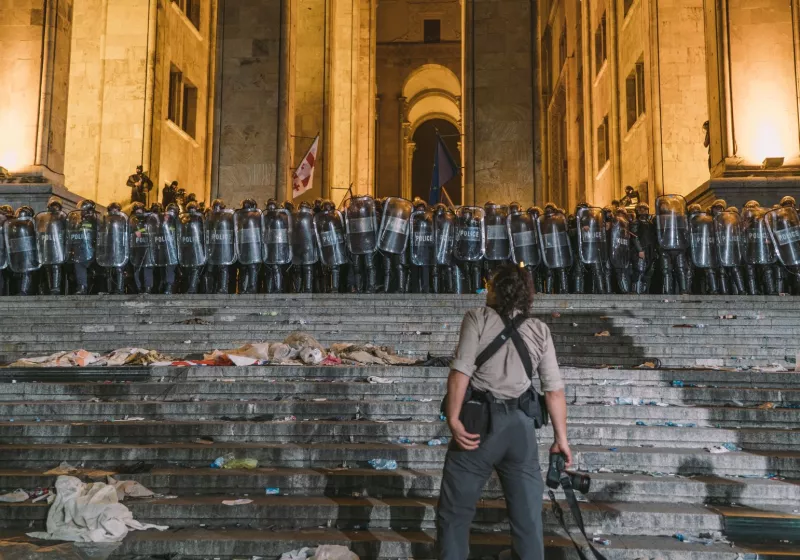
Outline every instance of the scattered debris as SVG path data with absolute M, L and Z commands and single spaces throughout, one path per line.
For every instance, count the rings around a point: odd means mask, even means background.
M 258 467 L 258 460 L 253 458 L 245 458 L 241 459 L 235 459 L 225 460 L 220 468 L 227 469 L 245 469 L 250 470 L 254 469 Z
M 279 495 L 280 493 L 280 488 L 274 487 L 267 487 L 265 490 L 265 494 L 268 495 Z
M 393 379 L 383 378 L 385 377 L 373 376 L 369 376 L 367 381 L 371 384 L 391 384 L 395 382 Z
M 722 454 L 732 452 L 737 452 L 743 449 L 732 443 L 728 442 L 720 445 L 715 445 L 704 449 L 712 454 Z
M 223 504 L 228 506 L 243 505 L 249 504 L 253 502 L 253 500 L 249 499 L 237 499 L 233 500 L 223 500 L 222 503 Z
M 15 491 L 0 495 L 0 502 L 13 503 L 19 503 L 27 501 L 31 496 L 25 491 L 21 489 L 18 489 Z
M 427 442 L 428 447 L 429 446 L 438 446 L 447 445 L 448 441 L 448 438 L 443 436 L 443 437 L 433 439 Z
M 595 337 L 610 337 L 610 332 L 607 330 L 605 330 L 594 334 Z
M 607 539 L 600 537 L 593 537 L 592 542 L 600 544 L 604 546 L 609 546 L 611 543 L 611 541 Z
M 56 497 L 48 512 L 47 521 L 47 531 L 27 533 L 29 537 L 47 540 L 60 540 L 78 542 L 121 542 L 130 530 L 143 530 L 154 528 L 164 532 L 168 527 L 137 522 L 128 508 L 120 503 L 115 487 L 99 482 L 86 484 L 74 477 L 61 475 L 56 481 Z
M 138 482 L 130 480 L 124 481 L 120 481 L 108 475 L 107 480 L 108 485 L 113 486 L 116 491 L 118 500 L 121 502 L 127 497 L 132 498 L 147 498 L 155 496 L 153 492 Z
M 63 461 L 58 465 L 59 466 L 44 472 L 43 474 L 48 475 L 67 475 L 77 473 L 79 469 L 75 466 L 71 465 L 65 461 Z
M 211 325 L 211 322 L 201 318 L 196 317 L 195 318 L 187 319 L 182 321 L 178 321 L 171 323 L 174 325 Z
M 397 470 L 397 463 L 395 460 L 379 459 L 372 459 L 367 462 L 376 470 Z

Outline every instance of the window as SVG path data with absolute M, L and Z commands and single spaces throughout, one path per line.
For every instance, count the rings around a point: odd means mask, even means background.
M 623 0 L 624 16 L 627 16 L 634 2 L 634 0 Z
M 637 121 L 639 117 L 645 113 L 644 63 L 641 58 L 635 65 L 635 66 L 626 79 L 626 106 L 627 128 L 629 131 Z
M 441 42 L 441 21 L 438 19 L 427 19 L 423 21 L 424 27 L 424 43 L 437 43 Z
M 180 99 L 182 91 L 182 73 L 172 65 L 170 72 L 169 83 L 169 94 L 168 119 L 177 124 L 180 124 L 179 113 L 180 103 Z
M 607 57 L 607 44 L 606 21 L 606 17 L 605 13 L 601 17 L 600 22 L 595 32 L 595 76 L 599 73 Z
M 598 170 L 602 168 L 608 160 L 610 155 L 608 154 L 609 142 L 608 115 L 606 115 L 597 130 L 597 142 L 598 164 Z
M 194 138 L 196 134 L 196 128 L 198 92 L 196 87 L 186 80 L 180 70 L 173 65 L 170 71 L 168 109 L 167 118 L 183 130 L 190 136 Z
M 198 95 L 197 88 L 185 81 L 183 89 L 183 106 L 181 126 L 186 133 L 194 139 L 196 132 L 197 99 Z
M 566 24 L 562 29 L 559 41 L 559 69 L 563 68 L 567 58 L 567 43 Z
M 187 17 L 195 28 L 199 29 L 200 25 L 200 4 L 201 0 L 172 0 Z

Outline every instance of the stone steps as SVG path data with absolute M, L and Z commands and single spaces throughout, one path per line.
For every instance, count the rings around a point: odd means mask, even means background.
M 216 442 L 240 442 L 282 443 L 297 442 L 320 443 L 388 443 L 397 442 L 399 438 L 408 438 L 413 444 L 424 445 L 433 438 L 449 437 L 449 430 L 441 423 L 394 422 L 390 424 L 369 422 L 224 422 L 137 421 L 133 422 L 72 423 L 52 422 L 26 423 L 20 422 L 0 423 L 0 444 L 140 443 L 190 443 L 200 437 L 211 437 Z M 568 429 L 570 441 L 577 445 L 617 446 L 708 447 L 726 442 L 734 442 L 745 450 L 768 450 L 777 448 L 789 451 L 800 451 L 800 429 L 747 429 L 687 428 L 664 426 L 623 426 L 607 424 L 572 422 Z M 553 436 L 550 428 L 540 431 L 540 438 L 547 440 Z
M 231 529 L 189 529 L 160 533 L 152 531 L 130 534 L 112 557 L 127 560 L 164 557 L 179 549 L 182 560 L 239 559 L 257 557 L 276 558 L 287 550 L 300 548 L 311 543 L 344 545 L 350 548 L 364 560 L 386 560 L 435 558 L 433 531 L 406 531 L 380 530 L 346 531 L 318 528 L 298 531 Z M 659 560 L 763 560 L 800 557 L 790 546 L 781 544 L 735 546 L 719 544 L 707 545 L 692 543 L 682 543 L 670 537 L 656 537 L 614 536 L 602 552 L 610 560 L 636 560 L 657 553 Z M 470 540 L 470 558 L 475 559 L 497 554 L 509 548 L 510 538 L 503 533 L 472 533 Z M 545 535 L 546 557 L 564 560 L 577 560 L 578 556 L 569 540 L 559 535 Z M 22 537 L 19 542 L 30 540 Z
M 119 480 L 135 480 L 154 492 L 169 495 L 192 495 L 261 496 L 266 488 L 279 488 L 283 496 L 335 496 L 432 498 L 438 496 L 442 470 L 414 470 L 376 471 L 371 469 L 283 468 L 268 467 L 251 470 L 156 468 L 142 474 L 115 474 L 113 468 L 107 473 Z M 797 481 L 739 477 L 658 475 L 613 473 L 591 473 L 591 489 L 587 496 L 592 502 L 668 502 L 690 504 L 737 504 L 752 507 L 782 507 L 800 501 L 800 485 Z M 56 477 L 39 471 L 21 471 L 0 471 L 0 491 L 53 486 Z M 499 479 L 494 475 L 484 488 L 483 498 L 498 499 L 503 497 Z M 81 471 L 76 476 L 105 481 L 104 476 L 92 471 Z
M 7 423 L 54 421 L 84 422 L 120 420 L 127 416 L 154 420 L 219 419 L 260 420 L 281 419 L 292 414 L 301 420 L 352 420 L 359 414 L 361 418 L 377 421 L 393 421 L 413 419 L 424 422 L 439 422 L 440 404 L 435 397 L 430 402 L 394 400 L 328 400 L 320 402 L 299 400 L 288 397 L 282 400 L 248 400 L 184 401 L 121 401 L 117 402 L 59 401 L 13 401 L 0 403 L 0 413 Z M 668 422 L 693 423 L 701 427 L 740 428 L 795 428 L 800 422 L 800 413 L 794 408 L 765 409 L 740 407 L 630 406 L 607 406 L 603 404 L 586 404 L 570 407 L 570 418 L 575 422 L 603 422 L 634 426 L 637 420 L 649 423 Z
M 104 475 L 143 461 L 146 473 L 116 475 L 178 498 L 125 501 L 139 521 L 172 525 L 167 533 L 146 532 L 130 535 L 113 557 L 133 559 L 178 553 L 185 559 L 275 557 L 286 550 L 323 542 L 348 543 L 364 559 L 433 558 L 432 530 L 445 447 L 426 445 L 430 439 L 450 435 L 438 412 L 448 368 L 426 367 L 355 367 L 254 366 L 237 367 L 0 368 L 0 491 L 53 485 L 55 477 L 43 473 L 64 461 L 80 467 L 83 480 L 102 480 Z M 569 432 L 578 471 L 592 473 L 591 503 L 581 505 L 590 531 L 613 535 L 604 552 L 610 560 L 645 558 L 692 560 L 800 557 L 796 541 L 782 546 L 779 541 L 798 533 L 800 489 L 800 374 L 753 369 L 775 363 L 794 370 L 800 339 L 800 300 L 785 298 L 538 296 L 532 312 L 550 325 L 567 385 Z M 131 346 L 152 348 L 179 357 L 256 341 L 278 341 L 294 330 L 308 331 L 325 344 L 346 341 L 392 345 L 402 356 L 451 355 L 464 311 L 483 304 L 483 296 L 256 296 L 36 298 L 0 298 L 6 328 L 0 329 L 0 361 L 82 347 L 95 351 Z M 489 480 L 474 525 L 474 558 L 507 548 L 507 523 L 499 480 Z M 47 511 L 44 504 L 0 505 L 0 528 L 16 539 L 30 525 L 42 527 Z M 670 538 L 676 531 L 695 536 L 702 531 L 724 531 L 738 546 L 694 546 Z M 545 505 L 549 557 L 573 559 L 574 553 Z M 253 471 L 208 469 L 210 462 L 226 453 L 258 459 L 261 466 Z M 374 457 L 397 460 L 397 471 L 374 471 L 366 463 Z M 538 433 L 540 462 L 545 466 L 552 433 L 548 427 Z M 730 442 L 744 450 L 714 455 L 703 448 Z M 760 548 L 740 545 L 754 535 L 775 544 Z M 253 504 L 228 507 L 222 499 L 255 499 Z M 369 375 L 391 379 L 391 384 L 367 384 Z M 647 361 L 660 362 L 661 369 L 633 368 Z M 281 488 L 281 496 L 264 496 L 267 488 Z
M 215 528 L 237 525 L 246 528 L 271 527 L 278 529 L 314 528 L 319 526 L 342 529 L 391 529 L 403 531 L 435 528 L 435 498 L 384 498 L 264 496 L 253 495 L 251 504 L 228 506 L 221 503 L 228 496 L 197 496 L 166 499 L 130 500 L 127 505 L 137 519 L 146 519 L 150 522 L 169 526 L 174 529 L 193 528 L 199 525 Z M 658 503 L 606 503 L 584 503 L 580 505 L 587 532 L 620 535 L 661 535 L 664 526 L 675 532 L 720 531 L 724 530 L 724 516 L 709 507 L 690 504 Z M 30 527 L 43 528 L 47 513 L 47 503 L 0 505 L 0 527 L 6 529 L 22 529 Z M 509 530 L 504 500 L 483 500 L 479 503 L 473 526 L 484 531 Z M 560 528 L 547 503 L 543 509 L 546 530 L 552 532 Z M 562 503 L 568 522 L 573 525 L 566 502 Z
M 342 465 L 366 467 L 369 460 L 376 458 L 395 459 L 401 468 L 422 469 L 442 468 L 445 449 L 440 447 L 363 443 L 240 443 L 233 442 L 208 445 L 197 443 L 3 445 L 4 454 L 0 458 L 0 469 L 50 469 L 64 460 L 73 465 L 83 464 L 99 468 L 107 468 L 123 464 L 141 462 L 164 466 L 205 467 L 219 457 L 231 452 L 238 457 L 253 457 L 262 465 L 287 468 L 338 467 Z M 607 468 L 615 472 L 655 472 L 686 475 L 761 476 L 776 474 L 787 479 L 800 479 L 800 451 L 748 451 L 713 454 L 698 448 L 662 447 L 613 447 L 576 445 L 573 449 L 577 470 L 589 471 Z M 539 446 L 540 463 L 545 464 L 548 456 L 548 445 Z
M 234 400 L 241 397 L 250 400 L 270 400 L 287 395 L 295 395 L 306 400 L 321 398 L 333 400 L 396 400 L 405 398 L 417 400 L 424 398 L 442 399 L 447 385 L 444 380 L 409 383 L 375 384 L 346 381 L 320 382 L 268 382 L 243 380 L 235 382 L 216 381 L 171 383 L 167 382 L 115 383 L 41 383 L 29 384 L 18 383 L 7 385 L 2 395 L 3 403 L 15 401 L 78 401 L 96 398 L 103 400 L 125 401 L 152 400 L 161 401 L 204 400 Z M 704 387 L 690 387 L 676 388 L 665 382 L 660 386 L 571 384 L 566 387 L 567 402 L 581 404 L 623 398 L 677 405 L 714 405 L 719 402 L 739 406 L 757 406 L 771 402 L 777 407 L 800 405 L 800 375 L 795 375 L 798 388 Z

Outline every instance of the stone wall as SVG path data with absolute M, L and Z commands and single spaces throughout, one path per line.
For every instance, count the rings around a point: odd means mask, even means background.
M 260 201 L 273 196 L 283 197 L 283 193 L 276 193 L 277 149 L 281 15 L 281 0 L 221 0 L 220 68 L 218 75 L 221 80 L 220 96 L 217 102 L 218 120 L 217 160 L 218 165 L 212 178 L 212 196 L 223 196 L 230 205 L 247 196 L 256 196 Z
M 67 91 L 73 11 L 73 0 L 6 0 L 0 3 L 0 81 L 3 85 L 0 97 L 0 165 L 12 171 L 30 171 L 37 167 L 60 177 L 64 169 Z
M 465 189 L 465 201 L 482 203 L 489 199 L 498 200 L 518 200 L 524 205 L 533 203 L 534 163 L 534 55 L 532 11 L 535 6 L 528 0 L 472 0 L 468 5 L 465 24 L 465 94 L 467 106 L 465 112 L 465 130 L 466 134 L 465 159 L 467 170 Z
M 143 149 L 149 0 L 127 0 L 110 3 L 106 0 L 76 0 L 70 71 L 66 163 L 65 172 L 67 183 L 74 192 L 103 203 L 130 198 L 130 190 L 125 184 L 127 178 L 143 160 Z

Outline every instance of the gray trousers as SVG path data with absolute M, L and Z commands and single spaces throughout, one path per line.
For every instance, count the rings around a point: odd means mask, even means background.
M 453 442 L 447 452 L 436 518 L 438 556 L 440 560 L 467 560 L 469 552 L 469 531 L 482 490 L 493 469 L 497 471 L 505 496 L 512 537 L 512 558 L 516 560 L 544 560 L 542 508 L 543 484 L 539 462 L 534 421 L 520 410 L 493 403 L 491 414 L 491 431 L 476 451 L 463 451 Z

